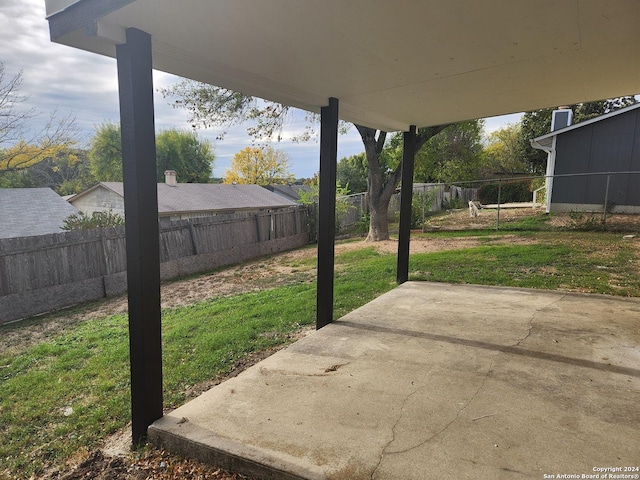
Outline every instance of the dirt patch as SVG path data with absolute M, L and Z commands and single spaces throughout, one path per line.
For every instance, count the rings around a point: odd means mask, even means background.
M 98 480 L 146 480 L 150 479 L 161 480 L 189 479 L 216 480 L 241 480 L 249 478 L 236 473 L 232 473 L 195 461 L 174 456 L 160 450 L 149 449 L 143 453 L 129 458 L 108 456 L 98 450 L 93 452 L 71 472 L 63 473 L 55 472 L 46 476 L 44 480 L 83 480 L 87 479 Z
M 520 244 L 518 245 L 535 243 L 534 239 L 520 237 L 513 235 L 496 235 L 496 236 L 445 238 L 412 239 L 410 243 L 410 254 L 423 253 L 432 253 L 442 251 L 458 250 L 477 247 L 483 245 Z M 398 246 L 397 241 L 383 241 L 375 243 L 375 247 L 379 252 L 392 254 L 397 253 Z M 363 243 L 355 244 L 354 248 L 362 248 L 367 245 Z
M 427 218 L 426 227 L 427 230 L 440 230 L 488 229 L 495 228 L 498 224 L 498 209 L 480 209 L 477 217 L 471 217 L 468 209 L 449 210 L 445 215 L 438 215 Z M 526 208 L 512 208 L 499 210 L 499 225 L 507 226 L 509 224 L 533 216 L 545 216 L 544 211 L 540 209 Z
M 590 225 L 595 229 L 603 226 L 601 213 L 586 213 L 582 214 L 558 213 L 547 215 L 543 209 L 521 208 L 509 208 L 500 210 L 498 223 L 498 209 L 481 209 L 477 217 L 470 217 L 468 209 L 452 210 L 443 215 L 438 215 L 427 218 L 426 227 L 427 231 L 448 230 L 491 229 L 498 227 L 508 228 L 512 224 L 526 219 L 530 217 L 537 217 L 541 220 L 545 220 L 545 225 L 551 228 L 565 229 L 573 229 L 577 227 L 584 227 Z M 640 215 L 626 214 L 608 214 L 603 227 L 608 230 L 619 232 L 625 231 L 634 232 L 640 232 Z
M 600 229 L 617 232 L 640 232 L 640 215 L 626 214 L 608 214 L 604 221 L 601 213 L 590 213 L 578 214 L 563 213 L 556 214 L 549 218 L 547 224 L 553 227 L 574 229 L 579 228 L 591 227 L 594 229 Z

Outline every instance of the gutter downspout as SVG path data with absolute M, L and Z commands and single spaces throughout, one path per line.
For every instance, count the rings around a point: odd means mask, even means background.
M 533 138 L 530 143 L 533 148 L 546 151 L 548 155 L 547 159 L 546 174 L 546 180 L 545 184 L 546 190 L 546 213 L 550 213 L 551 201 L 553 185 L 553 177 L 555 169 L 556 151 L 556 145 L 557 135 L 552 136 L 552 142 L 550 147 L 546 147 L 536 142 Z

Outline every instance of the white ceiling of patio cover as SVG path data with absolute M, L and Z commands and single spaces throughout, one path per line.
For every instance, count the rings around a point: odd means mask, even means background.
M 153 62 L 156 69 L 314 111 L 327 104 L 328 97 L 339 98 L 341 119 L 389 131 L 408 129 L 409 125 L 426 126 L 636 93 L 640 92 L 640 0 L 425 0 L 421 1 L 325 0 L 82 0 L 46 0 L 53 41 L 115 57 L 115 44 L 123 39 L 124 28 L 135 27 L 153 35 Z M 74 14 L 74 21 L 68 21 L 74 7 L 122 5 L 104 16 Z

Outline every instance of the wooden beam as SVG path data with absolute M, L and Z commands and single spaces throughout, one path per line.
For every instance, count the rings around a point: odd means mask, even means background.
M 133 443 L 137 444 L 146 437 L 148 426 L 163 415 L 160 286 L 160 267 L 155 138 L 152 71 L 151 36 L 144 32 L 131 28 L 126 31 L 126 44 L 116 45 L 119 88 L 125 211 L 131 379 L 132 427 Z
M 320 329 L 333 321 L 334 252 L 335 240 L 336 173 L 337 167 L 338 108 L 339 104 L 338 99 L 330 97 L 328 106 L 322 107 L 321 112 L 321 121 L 319 195 L 318 251 L 316 328 Z
M 403 141 L 403 156 L 402 163 L 401 196 L 399 236 L 397 262 L 397 283 L 401 284 L 408 281 L 410 236 L 411 228 L 411 216 L 413 185 L 414 162 L 416 151 L 416 126 L 411 126 L 409 132 L 404 132 Z

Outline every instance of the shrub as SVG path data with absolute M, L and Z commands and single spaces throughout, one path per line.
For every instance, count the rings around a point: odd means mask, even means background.
M 355 231 L 358 235 L 362 236 L 366 236 L 369 230 L 370 224 L 370 215 L 368 211 L 362 215 L 360 219 L 355 225 Z
M 498 203 L 498 192 L 500 188 L 500 203 L 526 202 L 530 202 L 532 197 L 531 188 L 531 180 L 517 180 L 500 183 L 488 183 L 479 188 L 478 193 L 478 199 L 482 204 Z
M 605 225 L 603 221 L 598 219 L 595 212 L 586 212 L 571 210 L 568 214 L 571 221 L 570 228 L 581 231 L 596 231 L 605 229 Z
M 462 198 L 458 197 L 449 200 L 445 199 L 442 202 L 442 210 L 453 210 L 462 209 L 466 207 L 467 205 Z
M 108 211 L 99 211 L 93 212 L 91 216 L 89 216 L 82 212 L 68 216 L 64 221 L 62 229 L 70 231 L 71 230 L 90 229 L 104 227 L 113 227 L 124 224 L 124 217 L 118 213 L 114 213 L 110 210 Z
M 411 219 L 411 229 L 422 228 L 424 219 L 423 216 L 423 204 L 424 206 L 424 217 L 430 214 L 429 213 L 436 197 L 436 190 L 430 190 L 425 192 L 413 192 L 412 200 Z

